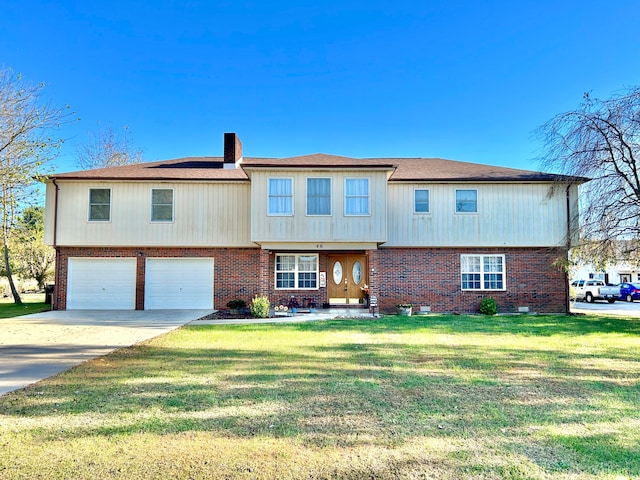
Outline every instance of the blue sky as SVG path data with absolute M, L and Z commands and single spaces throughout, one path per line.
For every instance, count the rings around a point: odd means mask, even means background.
M 168 1 L 70 1 L 0 0 L 0 62 L 34 82 L 46 82 L 46 93 L 56 104 L 71 106 L 81 121 L 64 127 L 65 147 L 55 165 L 57 172 L 75 170 L 74 144 L 85 142 L 98 125 L 127 126 L 137 146 L 143 148 L 146 161 L 189 156 L 222 156 L 223 132 L 238 132 L 246 156 L 281 157 L 321 152 L 356 157 L 437 157 L 535 170 L 538 144 L 531 131 L 554 115 L 578 106 L 584 91 L 601 98 L 640 82 L 640 38 L 634 26 L 640 15 L 639 1 L 377 1 Z

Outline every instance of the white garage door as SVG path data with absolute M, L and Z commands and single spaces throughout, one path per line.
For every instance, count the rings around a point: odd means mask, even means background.
M 213 309 L 213 288 L 214 260 L 210 258 L 147 258 L 146 263 L 145 286 L 145 309 Z
M 104 310 L 109 309 L 135 309 L 136 271 L 136 258 L 106 258 L 102 259 L 90 258 L 69 258 L 67 284 L 67 310 L 90 309 Z

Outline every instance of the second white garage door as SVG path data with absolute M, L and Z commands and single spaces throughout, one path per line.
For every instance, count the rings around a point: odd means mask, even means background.
M 210 258 L 148 258 L 146 262 L 145 285 L 145 309 L 213 309 L 213 302 L 214 259 Z

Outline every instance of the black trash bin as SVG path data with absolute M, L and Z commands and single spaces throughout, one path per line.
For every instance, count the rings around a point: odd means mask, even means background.
M 54 284 L 46 284 L 45 287 L 45 303 L 51 305 L 52 303 L 53 296 L 54 290 Z

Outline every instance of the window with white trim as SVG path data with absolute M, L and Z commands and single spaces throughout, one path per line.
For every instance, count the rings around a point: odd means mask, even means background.
M 505 255 L 461 255 L 461 276 L 462 290 L 505 290 Z
M 307 178 L 307 215 L 312 216 L 330 216 L 332 212 L 331 209 L 331 178 Z
M 275 260 L 275 289 L 292 289 L 309 290 L 318 288 L 318 267 L 319 263 L 317 254 L 277 254 Z
M 173 222 L 173 214 L 174 210 L 173 205 L 173 189 L 151 189 L 151 222 Z
M 456 213 L 477 213 L 477 190 L 467 189 L 456 190 Z
M 425 213 L 429 213 L 430 211 L 429 193 L 430 193 L 428 189 L 414 189 L 414 213 L 418 214 Z
M 88 221 L 110 221 L 111 205 L 111 188 L 89 188 L 89 204 Z
M 268 215 L 275 215 L 289 216 L 293 215 L 293 182 L 291 178 L 268 178 Z
M 369 178 L 347 178 L 345 181 L 345 215 L 352 216 L 364 216 L 369 215 Z

